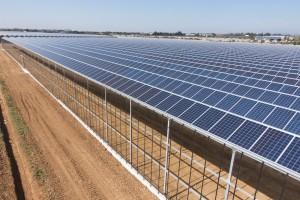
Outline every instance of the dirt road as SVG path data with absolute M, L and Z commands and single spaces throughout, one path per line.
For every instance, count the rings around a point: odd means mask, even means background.
M 0 78 L 5 80 L 20 111 L 30 130 L 30 141 L 36 145 L 32 150 L 42 168 L 45 172 L 45 176 L 44 180 L 37 183 L 34 179 L 30 178 L 25 165 L 19 168 L 23 184 L 25 195 L 27 199 L 129 199 L 156 199 L 154 195 L 125 169 L 69 114 L 42 88 L 27 74 L 24 73 L 20 68 L 4 51 L 0 51 Z M 24 156 L 21 152 L 17 159 L 24 161 Z

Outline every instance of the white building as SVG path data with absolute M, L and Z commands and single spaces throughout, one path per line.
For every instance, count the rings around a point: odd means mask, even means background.
M 277 42 L 285 41 L 285 36 L 257 36 L 256 35 L 255 40 L 260 41 L 264 40 L 266 42 L 274 42 L 272 41 Z

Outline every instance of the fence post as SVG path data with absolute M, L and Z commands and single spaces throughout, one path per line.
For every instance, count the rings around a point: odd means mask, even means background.
M 106 115 L 105 113 L 106 117 L 105 115 L 106 119 L 106 141 L 108 144 L 108 118 L 107 103 L 107 90 L 105 87 L 105 111 Z
M 64 86 L 65 100 L 65 105 L 67 105 L 69 107 L 67 100 L 68 99 L 67 96 L 67 85 L 66 78 L 65 69 L 63 69 L 64 79 Z
M 79 85 L 78 87 L 77 83 L 75 75 L 75 72 L 74 75 L 74 83 L 73 81 L 74 85 L 73 83 L 74 90 L 75 100 L 76 112 L 79 117 L 78 101 L 80 100 L 78 100 L 79 98 L 77 94 L 77 92 Z
M 228 177 L 227 183 L 225 196 L 225 200 L 228 200 L 229 191 L 230 187 L 230 184 L 232 176 L 233 169 L 235 158 L 236 151 L 233 147 L 232 152 L 230 167 Z
M 92 126 L 92 113 L 90 105 L 90 92 L 89 81 L 90 80 L 86 79 L 87 87 L 88 102 L 88 117 L 87 115 L 88 119 L 89 120 L 87 120 L 89 124 L 89 126 Z
M 132 101 L 130 98 L 130 162 L 132 165 Z
M 56 77 L 57 91 L 58 95 L 58 99 L 61 99 L 60 94 L 61 93 L 60 90 L 61 90 L 60 85 L 59 75 L 57 70 L 57 66 L 55 63 L 54 68 L 55 66 Z
M 169 143 L 170 127 L 170 120 L 168 117 L 167 132 L 166 148 L 165 161 L 164 177 L 164 194 L 166 194 L 167 190 L 168 172 L 169 158 L 168 160 L 169 152 Z

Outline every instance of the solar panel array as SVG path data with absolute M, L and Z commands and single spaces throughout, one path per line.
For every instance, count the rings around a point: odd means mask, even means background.
M 268 161 L 279 164 L 299 175 L 300 171 L 300 76 L 299 70 L 300 64 L 300 48 L 293 46 L 266 45 L 231 43 L 212 43 L 206 42 L 146 39 L 104 38 L 100 39 L 90 38 L 71 39 L 53 38 L 10 38 L 8 40 L 114 89 L 151 106 L 161 112 L 166 113 L 178 120 L 194 127 L 201 131 L 205 131 L 239 148 Z
M 55 33 L 37 32 L 30 32 L 12 31 L 0 31 L 0 37 L 110 37 L 108 36 L 101 35 L 85 34 L 79 34 L 61 33 Z

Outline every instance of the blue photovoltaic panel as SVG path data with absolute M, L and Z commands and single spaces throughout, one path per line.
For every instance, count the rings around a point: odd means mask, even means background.
M 247 117 L 254 120 L 259 121 L 261 122 L 265 120 L 265 119 L 275 107 L 264 103 L 257 103 L 253 108 L 246 116 Z
M 181 94 L 193 85 L 188 83 L 184 83 L 182 84 L 175 89 L 174 90 L 173 92 L 177 94 Z
M 216 91 L 213 93 L 208 97 L 204 100 L 204 103 L 208 104 L 213 106 L 223 99 L 226 95 L 227 94 L 222 92 Z
M 158 94 L 161 90 L 160 90 L 156 88 L 151 88 L 151 89 L 145 92 L 145 93 L 138 97 L 138 99 L 144 102 L 145 102 L 150 99 L 154 96 Z
M 274 129 L 269 128 L 256 143 L 250 150 L 256 153 L 273 161 L 275 161 L 289 143 L 293 137 L 293 136 L 284 133 Z
M 146 85 L 143 85 L 143 86 L 136 90 L 130 93 L 130 95 L 136 98 L 140 96 L 146 92 L 147 91 L 151 89 L 151 87 Z
M 280 89 L 284 86 L 282 84 L 276 83 L 271 83 L 267 88 L 267 89 L 275 91 L 280 91 Z
M 182 99 L 182 100 L 178 102 L 178 103 L 168 110 L 167 109 L 167 113 L 171 114 L 177 117 L 185 111 L 192 105 L 194 104 L 194 102 L 190 100 L 186 99 Z
M 296 99 L 296 97 L 287 95 L 286 94 L 282 94 L 275 100 L 274 104 L 281 106 L 288 107 L 290 107 Z
M 127 94 L 129 93 L 129 94 L 137 90 L 138 89 L 144 85 L 138 82 L 136 82 L 136 83 L 132 85 L 123 91 L 126 95 Z
M 295 171 L 300 173 L 300 139 L 298 138 L 294 138 L 293 142 L 292 142 L 283 154 L 279 160 L 278 163 Z
M 182 98 L 178 96 L 174 95 L 172 95 L 170 96 L 157 105 L 156 108 L 157 108 L 164 111 L 168 110 L 170 108 L 180 101 Z
M 291 107 L 293 109 L 300 111 L 300 98 L 297 98 L 297 99 L 293 104 Z
M 249 92 L 249 91 L 251 88 L 247 86 L 241 85 L 237 87 L 232 93 L 243 96 L 248 92 Z
M 162 89 L 164 89 L 170 91 L 172 91 L 182 84 L 182 82 L 180 81 L 175 80 L 167 86 Z
M 278 97 L 280 94 L 270 91 L 265 91 L 259 99 L 260 100 L 265 102 L 270 103 L 274 102 Z
M 256 103 L 257 102 L 247 99 L 242 99 L 229 111 L 235 113 L 239 115 L 243 115 L 242 116 L 246 114 Z
M 128 79 L 123 78 L 118 81 L 112 81 L 114 82 L 110 85 L 109 83 L 106 84 L 108 84 L 112 87 L 117 88 L 125 84 L 128 80 Z
M 205 86 L 208 87 L 209 87 L 214 84 L 217 80 L 213 79 L 209 79 L 207 80 L 204 82 L 202 83 L 204 84 L 200 84 Z
M 224 110 L 229 110 L 242 98 L 232 95 L 227 95 L 224 99 L 219 102 L 216 106 L 217 107 Z
M 271 82 L 261 80 L 260 81 L 259 80 L 255 86 L 256 87 L 263 88 L 261 89 L 266 89 L 270 83 Z
M 151 106 L 158 112 L 166 112 L 198 127 L 226 139 L 238 146 L 244 148 L 248 148 L 261 136 L 256 145 L 254 154 L 263 155 L 267 160 L 274 160 L 278 152 L 271 154 L 268 150 L 275 151 L 270 144 L 276 140 L 279 151 L 285 144 L 285 138 L 289 138 L 295 134 L 299 136 L 300 86 L 299 75 L 300 55 L 298 47 L 293 46 L 263 45 L 232 43 L 221 43 L 188 41 L 111 38 L 9 38 L 8 40 L 43 56 L 78 73 L 82 74 L 107 86 Z M 277 135 L 267 132 L 262 136 L 263 130 L 268 128 L 277 129 L 281 134 Z M 265 145 L 259 143 L 262 139 L 266 140 Z
M 239 85 L 234 83 L 229 83 L 225 85 L 222 89 L 222 90 L 227 92 L 231 92 L 236 89 Z
M 224 85 L 228 82 L 224 81 L 220 81 L 222 80 L 218 81 L 210 87 L 216 89 L 222 89 L 220 88 L 224 87 Z
M 198 119 L 192 124 L 200 128 L 205 130 L 209 130 L 215 123 L 225 115 L 225 113 L 221 111 L 214 109 L 210 108 L 212 109 L 210 109 Z
M 213 90 L 206 88 L 204 88 L 201 90 L 191 98 L 197 101 L 201 102 L 206 98 L 212 93 L 214 92 Z
M 288 85 L 284 85 L 282 89 L 281 88 L 280 92 L 288 93 L 289 94 L 293 94 L 297 89 L 297 87 L 292 86 Z
M 299 96 L 300 96 L 300 88 L 298 88 L 294 93 L 294 95 Z
M 276 108 L 269 116 L 264 122 L 265 123 L 273 126 L 279 128 L 284 128 L 289 121 L 293 116 L 295 113 L 295 112 L 281 108 Z
M 187 110 L 181 115 L 180 114 L 179 118 L 189 123 L 192 123 L 194 121 L 200 116 L 204 113 L 209 109 L 209 107 L 202 104 L 196 103 Z
M 256 88 L 253 88 L 249 90 L 245 95 L 246 97 L 254 99 L 258 99 L 264 92 L 264 90 Z
M 146 102 L 151 105 L 154 106 L 155 106 L 164 100 L 169 96 L 170 96 L 170 94 L 166 92 L 162 91 L 147 101 Z
M 117 89 L 121 91 L 123 91 L 129 87 L 130 86 L 134 84 L 135 82 L 136 81 L 128 80 L 126 83 L 121 86 L 120 85 Z
M 188 89 L 184 92 L 182 94 L 183 96 L 188 97 L 189 97 L 189 98 L 193 96 L 197 93 L 203 89 L 203 87 L 193 85 L 193 86 Z
M 249 149 L 259 137 L 266 129 L 266 127 L 262 125 L 249 121 L 245 121 L 241 127 L 229 138 L 229 141 L 234 143 L 247 149 Z
M 299 135 L 300 135 L 300 113 L 297 113 L 289 123 L 286 128 L 286 130 L 296 134 Z
M 209 131 L 216 135 L 225 139 L 226 139 L 241 125 L 244 121 L 245 120 L 241 118 L 230 114 L 228 114 L 225 116 L 211 129 Z

